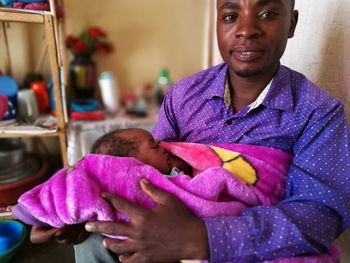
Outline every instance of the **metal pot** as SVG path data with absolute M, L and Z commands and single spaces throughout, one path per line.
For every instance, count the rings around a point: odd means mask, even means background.
M 8 138 L 4 139 L 0 139 L 0 171 L 6 169 L 24 161 L 25 151 L 25 146 L 21 139 L 13 138 L 6 139 Z

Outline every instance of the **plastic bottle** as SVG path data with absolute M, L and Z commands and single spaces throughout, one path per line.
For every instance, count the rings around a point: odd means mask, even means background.
M 102 99 L 104 107 L 107 113 L 112 115 L 117 113 L 119 109 L 119 97 L 117 84 L 117 80 L 116 80 L 111 72 L 102 72 L 99 79 L 99 83 L 101 94 Z
M 156 85 L 155 94 L 156 101 L 160 106 L 168 90 L 171 83 L 170 77 L 170 73 L 168 68 L 161 68 L 157 81 Z

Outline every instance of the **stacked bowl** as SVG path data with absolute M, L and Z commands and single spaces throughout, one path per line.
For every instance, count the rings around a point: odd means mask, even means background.
M 19 139 L 14 138 L 10 139 L 0 139 L 0 206 L 5 206 L 15 204 L 19 196 L 39 183 L 43 180 L 47 173 L 48 167 L 47 162 L 42 161 L 38 156 L 26 153 L 24 143 Z

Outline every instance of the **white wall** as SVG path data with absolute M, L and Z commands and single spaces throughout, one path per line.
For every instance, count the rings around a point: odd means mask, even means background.
M 299 21 L 294 38 L 289 41 L 282 63 L 301 72 L 306 75 L 320 86 L 334 95 L 345 101 L 348 118 L 350 114 L 350 21 L 349 17 L 350 13 L 350 0 L 296 0 L 296 7 L 299 11 Z

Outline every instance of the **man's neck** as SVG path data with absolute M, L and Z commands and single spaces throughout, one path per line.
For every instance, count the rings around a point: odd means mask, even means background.
M 238 112 L 238 111 L 254 102 L 260 94 L 266 87 L 272 79 L 276 73 L 272 74 L 263 76 L 264 77 L 246 78 L 240 77 L 229 72 L 229 84 L 232 104 L 234 112 Z

